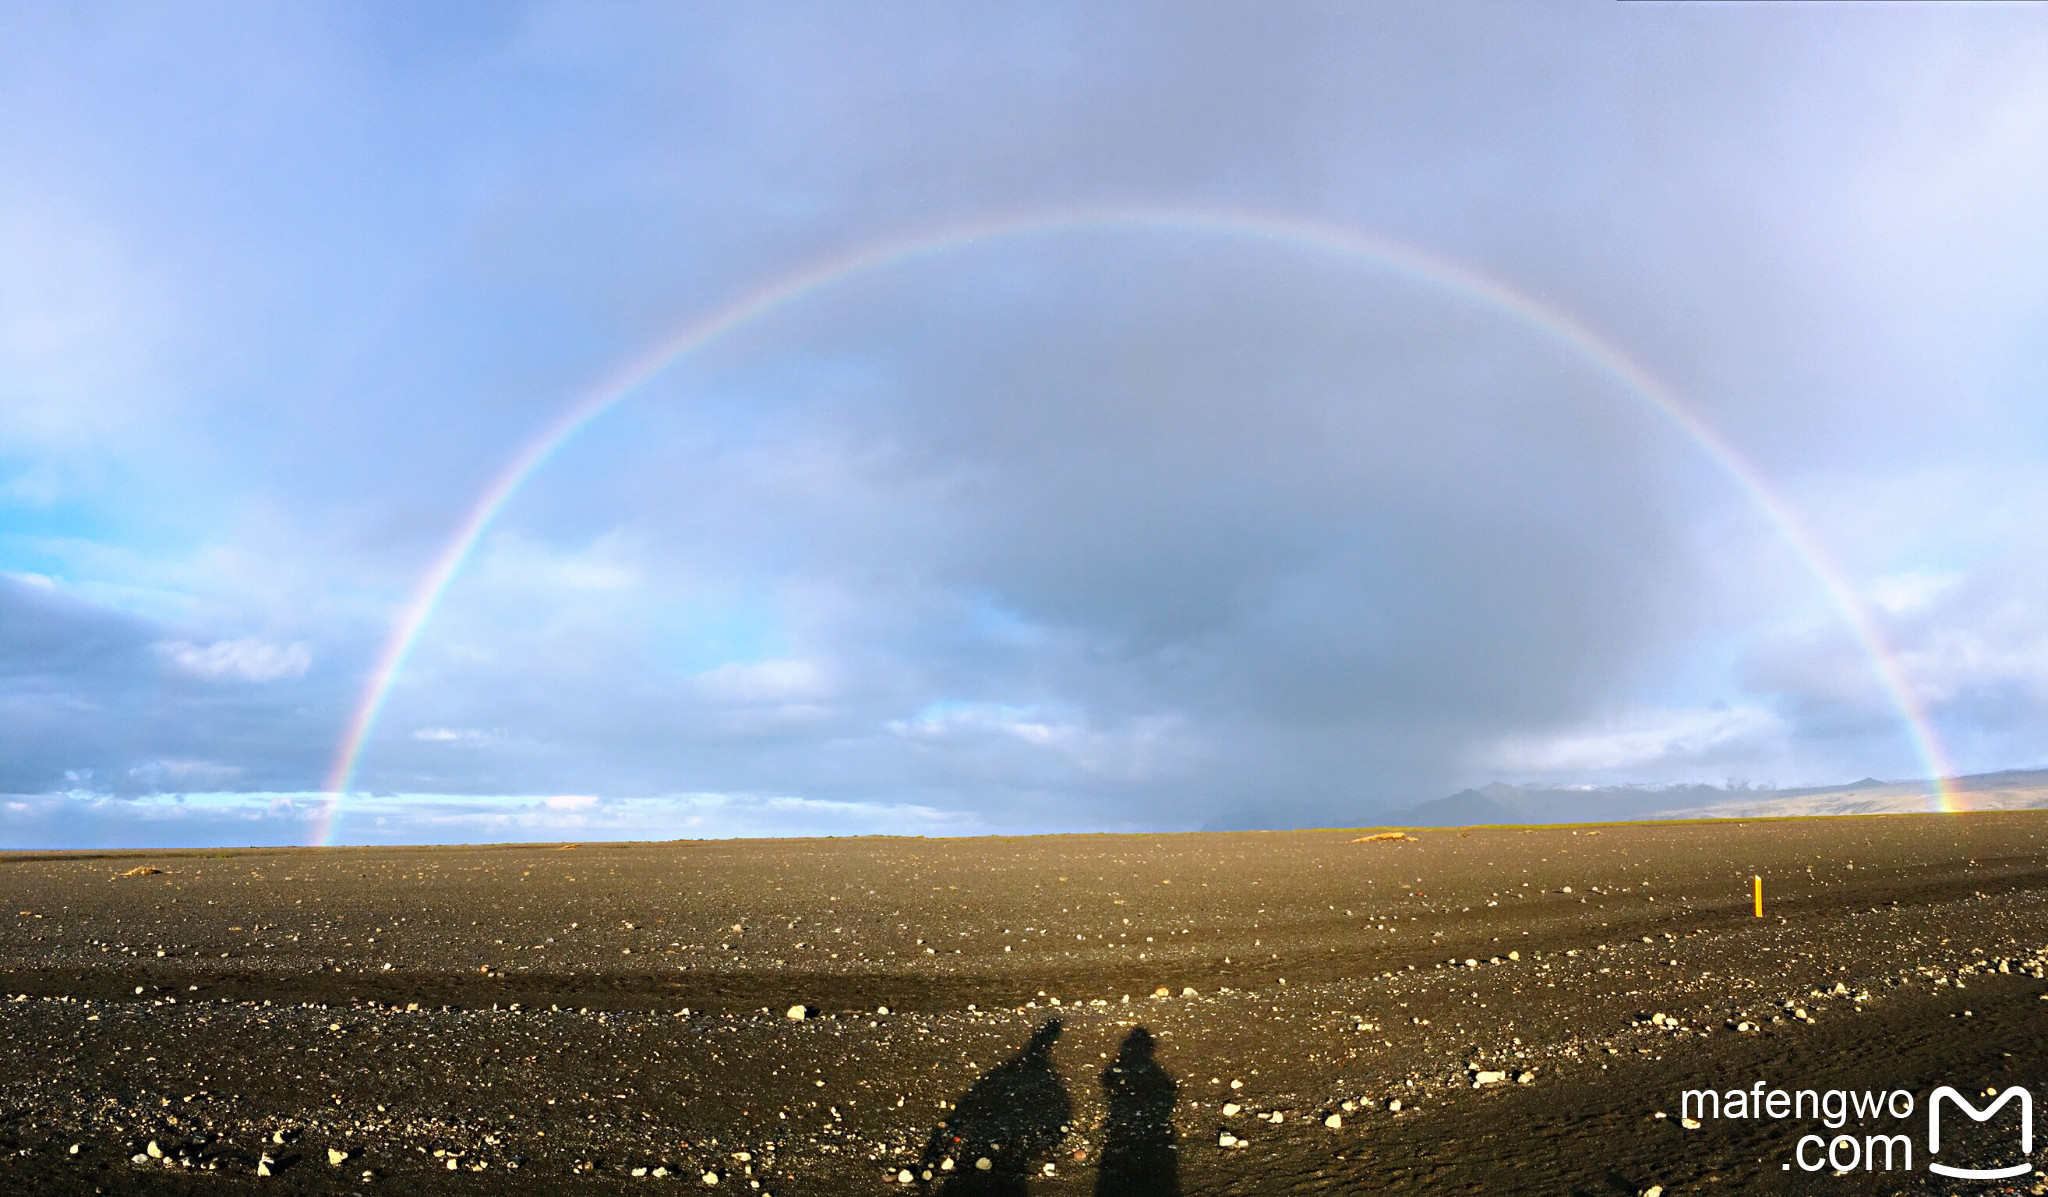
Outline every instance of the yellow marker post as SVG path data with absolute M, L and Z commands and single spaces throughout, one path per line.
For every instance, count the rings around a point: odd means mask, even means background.
M 1758 875 L 1753 877 L 1754 887 L 1754 912 L 1756 917 L 1763 917 L 1763 883 L 1761 877 Z

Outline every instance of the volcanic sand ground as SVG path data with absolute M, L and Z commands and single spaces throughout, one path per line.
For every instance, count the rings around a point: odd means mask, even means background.
M 399 1192 L 614 1191 L 1238 1194 L 1373 1192 L 1949 1192 L 1925 1172 L 1925 1114 L 1848 1126 L 1912 1135 L 1916 1170 L 1832 1176 L 1785 1167 L 1812 1121 L 1679 1121 L 1682 1088 L 1749 1088 L 2043 1088 L 2048 814 L 2018 813 L 1418 832 L 1415 841 L 1356 842 L 1350 831 L 930 840 L 888 838 L 544 846 L 0 854 L 0 1181 L 29 1192 Z M 2012 1128 L 1944 1127 L 1944 1160 L 2011 1162 Z M 1751 875 L 1766 878 L 1766 918 L 1751 913 Z M 2035 1191 L 2026 1178 L 1971 1192 Z

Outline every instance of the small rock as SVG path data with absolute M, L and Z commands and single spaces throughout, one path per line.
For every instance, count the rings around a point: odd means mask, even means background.
M 1398 1112 L 1403 1109 L 1403 1102 L 1399 1099 L 1391 1099 L 1388 1103 L 1387 1109 L 1391 1112 Z
M 147 1144 L 145 1150 L 146 1157 L 150 1159 L 162 1159 L 164 1154 L 158 1142 L 152 1139 Z
M 1227 1117 L 1234 1116 L 1240 1112 L 1242 1108 L 1238 1103 L 1224 1103 L 1221 1109 L 1222 1114 Z
M 75 1156 L 81 1153 L 81 1144 L 73 1143 L 69 1149 L 69 1154 Z
M 976 1159 L 974 1167 L 980 1171 L 989 1171 L 992 1167 L 992 1160 L 987 1157 L 981 1157 Z
M 908 1168 L 899 1170 L 896 1177 L 897 1183 L 907 1185 L 915 1183 L 916 1178 L 912 1172 Z
M 646 1177 L 650 1170 L 645 1166 L 637 1166 L 632 1169 L 630 1173 L 633 1177 L 640 1178 Z
M 1526 1070 L 1519 1073 L 1515 1079 L 1518 1084 L 1527 1084 L 1532 1083 L 1535 1079 L 1535 1072 L 1532 1070 Z
M 349 1158 L 348 1150 L 330 1147 L 327 1151 L 327 1159 L 331 1166 L 339 1166 Z
M 1222 1148 L 1229 1148 L 1235 1146 L 1239 1141 L 1237 1137 L 1232 1133 L 1228 1131 L 1219 1132 L 1218 1141 L 1218 1146 Z
M 1698 1119 L 1687 1117 L 1681 1117 L 1680 1124 L 1684 1129 L 1691 1130 L 1695 1130 L 1700 1128 L 1702 1124 Z
M 1500 1083 L 1505 1080 L 1507 1075 L 1504 1071 L 1492 1070 L 1481 1070 L 1474 1073 L 1472 1084 L 1474 1088 Z
M 721 1178 L 719 1173 L 714 1170 L 706 1170 L 701 1177 L 702 1183 L 709 1186 L 714 1186 L 720 1183 Z
M 1171 990 L 1166 986 L 1159 986 L 1154 990 L 1153 995 L 1156 998 L 1167 998 L 1171 996 Z M 2048 998 L 2048 995 L 2043 996 Z
M 810 1010 L 806 1005 L 799 1004 L 789 1007 L 785 1015 L 789 1020 L 802 1021 L 810 1017 Z
M 1642 1190 L 1640 1197 L 1661 1197 L 1663 1191 L 1662 1186 L 1653 1184 Z
M 1340 1129 L 1344 1123 L 1341 1114 L 1336 1113 L 1332 1113 L 1324 1119 L 1324 1125 L 1329 1128 L 1334 1129 Z

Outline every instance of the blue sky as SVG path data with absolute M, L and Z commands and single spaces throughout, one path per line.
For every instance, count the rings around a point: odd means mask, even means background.
M 1817 782 L 1926 772 L 1870 660 L 1798 551 L 1702 448 L 1589 360 L 1473 297 L 1330 252 L 1161 227 L 1071 228 L 978 242 L 855 276 L 775 308 L 649 380 L 550 458 L 496 518 L 423 630 L 338 809 L 319 790 L 392 626 L 480 492 L 553 417 L 654 344 L 769 281 L 857 248 L 1001 218 L 1118 207 L 1307 221 L 1414 248 L 1570 316 L 1656 376 L 1747 459 L 1837 564 L 1959 770 L 2048 765 L 2048 14 L 2036 7 L 1472 5 L 683 6 L 684 5 L 12 5 L 0 17 L 0 846 L 295 841 L 335 816 L 338 839 L 393 841 L 879 830 L 938 832 L 1348 823 L 1478 782 Z

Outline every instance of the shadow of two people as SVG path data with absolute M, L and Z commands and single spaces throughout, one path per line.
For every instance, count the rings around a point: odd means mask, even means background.
M 1058 1018 L 1042 1025 L 1018 1054 L 989 1071 L 957 1103 L 951 1115 L 930 1135 L 922 1164 L 928 1175 L 943 1178 L 940 1192 L 950 1197 L 1011 1197 L 1028 1192 L 1027 1180 L 1071 1132 L 1072 1110 L 1066 1087 L 1051 1063 L 1051 1050 L 1063 1030 Z M 1100 1197 L 1180 1197 L 1173 1115 L 1177 1087 L 1171 1075 L 1154 1058 L 1155 1038 L 1140 1026 L 1131 1031 L 1100 1078 L 1108 1108 L 1094 1191 Z M 941 1167 L 947 1158 L 954 1162 L 950 1172 Z

